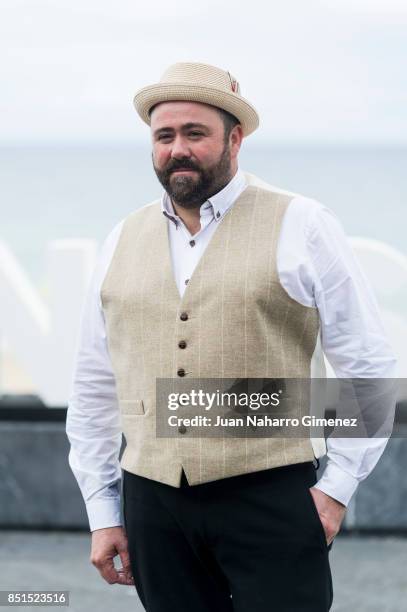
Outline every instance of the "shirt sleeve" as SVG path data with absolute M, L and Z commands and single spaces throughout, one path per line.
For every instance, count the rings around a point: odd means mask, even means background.
M 91 531 L 102 528 L 122 525 L 120 495 L 121 473 L 119 459 L 122 437 L 115 382 L 107 346 L 104 318 L 100 298 L 100 289 L 121 231 L 123 221 L 121 221 L 106 238 L 99 253 L 87 292 L 82 310 L 70 397 L 67 410 L 66 431 L 70 443 L 69 464 L 76 479 L 85 502 Z
M 310 201 L 304 229 L 306 249 L 305 257 L 307 262 L 304 267 L 304 259 L 300 267 L 308 269 L 301 276 L 301 291 L 308 304 L 313 304 L 318 308 L 321 325 L 321 342 L 324 353 L 338 378 L 396 378 L 396 359 L 386 337 L 377 303 L 372 289 L 359 264 L 340 223 L 333 211 L 316 201 Z M 359 483 L 366 478 L 376 465 L 386 446 L 388 438 L 333 438 L 327 438 L 327 465 L 316 487 L 345 505 L 349 503 Z

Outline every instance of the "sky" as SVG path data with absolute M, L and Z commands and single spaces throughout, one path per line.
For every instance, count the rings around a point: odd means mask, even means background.
M 283 0 L 276 2 L 253 0 L 248 2 L 209 0 L 204 2 L 156 0 L 142 3 L 135 0 L 3 0 L 0 24 L 0 144 L 99 142 L 141 143 L 149 139 L 149 129 L 139 118 L 131 103 L 136 90 L 157 81 L 168 65 L 180 61 L 197 61 L 216 65 L 230 71 L 240 82 L 242 95 L 253 103 L 260 115 L 260 128 L 250 138 L 253 143 L 318 144 L 407 145 L 407 1 L 399 0 Z

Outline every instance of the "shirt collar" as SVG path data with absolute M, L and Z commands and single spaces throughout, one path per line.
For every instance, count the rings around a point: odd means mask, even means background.
M 239 167 L 231 181 L 220 191 L 204 202 L 200 208 L 200 215 L 203 216 L 209 214 L 214 217 L 216 221 L 220 221 L 237 198 L 247 185 L 247 181 L 243 171 Z M 178 226 L 179 219 L 174 210 L 171 199 L 166 191 L 164 191 L 161 198 L 161 208 L 163 214 Z

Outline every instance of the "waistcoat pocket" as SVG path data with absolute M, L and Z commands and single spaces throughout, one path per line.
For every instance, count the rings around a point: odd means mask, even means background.
M 125 416 L 132 415 L 144 415 L 145 413 L 144 403 L 142 399 L 136 399 L 134 400 L 119 400 L 119 404 L 121 413 L 127 415 Z

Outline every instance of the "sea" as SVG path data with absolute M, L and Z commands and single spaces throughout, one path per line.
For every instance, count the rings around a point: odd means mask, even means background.
M 93 238 L 100 243 L 119 220 L 134 210 L 160 196 L 162 189 L 153 171 L 149 145 L 120 143 L 92 144 L 61 144 L 54 145 L 11 146 L 0 148 L 0 167 L 1 213 L 0 238 L 13 252 L 34 284 L 42 283 L 44 278 L 46 245 L 49 240 L 71 238 Z M 336 213 L 349 236 L 359 236 L 381 240 L 407 256 L 407 148 L 355 146 L 256 145 L 243 142 L 238 163 L 243 170 L 255 174 L 272 185 L 317 199 Z

